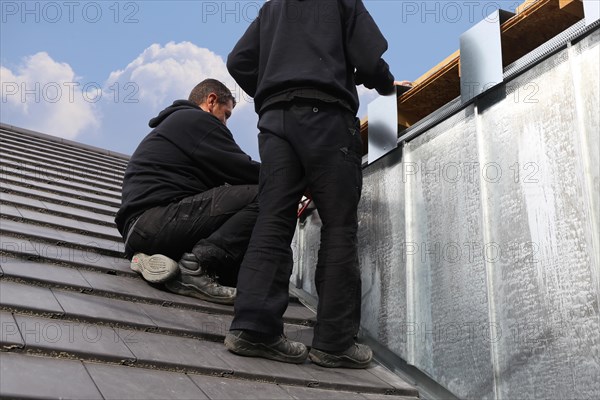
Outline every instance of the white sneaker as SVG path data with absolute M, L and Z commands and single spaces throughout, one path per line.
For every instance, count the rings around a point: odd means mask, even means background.
M 161 254 L 150 255 L 150 256 L 143 253 L 136 253 L 131 260 L 130 268 L 134 271 L 141 274 L 146 281 L 154 283 L 159 283 L 164 282 L 175 276 L 178 271 L 178 263 L 175 261 Z

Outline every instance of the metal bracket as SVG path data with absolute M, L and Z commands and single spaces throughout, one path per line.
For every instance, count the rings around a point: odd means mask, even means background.
M 381 96 L 368 104 L 368 162 L 369 164 L 377 160 L 396 148 L 398 140 L 398 122 L 397 95 L 395 92 L 393 95 Z
M 503 82 L 502 50 L 500 25 L 515 14 L 504 10 L 497 10 L 460 36 L 460 62 L 461 100 L 463 104 L 483 93 L 498 84 Z

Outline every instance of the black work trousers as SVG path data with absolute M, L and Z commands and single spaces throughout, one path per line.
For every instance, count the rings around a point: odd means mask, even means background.
M 240 264 L 246 251 L 258 213 L 258 185 L 249 185 L 231 186 L 227 185 L 215 188 L 164 206 L 155 207 L 144 212 L 134 224 L 126 244 L 128 253 L 139 252 L 150 254 L 162 254 L 178 261 L 184 252 L 193 252 L 201 264 L 209 270 L 214 271 L 220 278 L 221 284 L 235 285 Z
M 358 119 L 350 112 L 336 105 L 308 100 L 296 100 L 292 103 L 280 103 L 264 112 L 259 119 L 259 149 L 262 163 L 259 184 L 259 216 L 240 270 L 234 318 L 230 329 L 250 330 L 276 336 L 283 332 L 282 317 L 289 301 L 289 281 L 293 264 L 291 242 L 296 227 L 298 202 L 307 187 L 311 194 L 322 221 L 321 240 L 315 279 L 319 300 L 313 347 L 330 351 L 342 351 L 352 345 L 360 323 L 361 284 L 357 253 L 357 208 L 362 187 L 361 155 L 362 149 Z

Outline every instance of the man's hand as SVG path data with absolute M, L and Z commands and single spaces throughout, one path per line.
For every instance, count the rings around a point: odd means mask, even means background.
M 413 85 L 413 83 L 409 81 L 403 80 L 405 81 L 394 81 L 394 86 L 399 86 L 412 87 Z

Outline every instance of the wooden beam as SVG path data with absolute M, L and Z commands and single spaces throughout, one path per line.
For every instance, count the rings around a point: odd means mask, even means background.
M 583 18 L 583 5 L 581 1 L 575 0 L 537 0 L 524 3 L 529 7 L 518 8 L 515 16 L 507 21 L 501 26 L 503 66 L 507 66 L 568 28 Z
M 413 88 L 398 98 L 398 105 L 399 121 L 406 121 L 405 127 L 409 127 L 432 112 L 446 104 L 455 98 L 460 94 L 459 63 L 460 58 L 458 50 L 428 73 L 416 80 Z
M 582 0 L 559 0 L 559 6 L 561 10 L 571 13 L 579 19 L 583 19 L 584 17 L 583 3 Z
M 517 15 L 520 14 L 532 6 L 536 6 L 539 3 L 546 0 L 525 0 L 521 5 L 517 6 L 515 12 Z
M 413 82 L 413 88 L 401 95 L 398 99 L 398 115 L 399 129 L 402 130 L 411 126 L 435 110 L 452 100 L 460 94 L 460 82 L 456 79 L 458 76 L 458 71 L 459 51 L 456 51 L 426 73 Z M 368 140 L 367 133 L 368 121 L 365 117 L 361 122 L 361 135 L 363 139 L 363 148 L 366 154 L 368 150 L 367 141 Z M 448 89 L 453 86 L 455 86 L 453 91 Z

